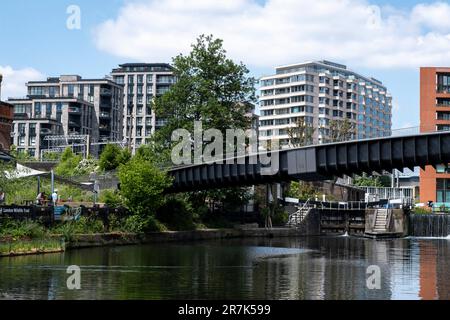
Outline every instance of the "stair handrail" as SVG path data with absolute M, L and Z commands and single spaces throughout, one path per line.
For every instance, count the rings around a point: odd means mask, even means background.
M 292 217 L 295 217 L 295 224 L 299 223 L 298 222 L 298 215 L 300 215 L 304 209 L 308 206 L 311 199 L 312 198 L 308 198 L 306 202 L 305 202 L 301 208 L 299 207 L 298 206 L 298 210 L 293 213 L 289 216 L 288 222 L 289 224 L 292 223 Z

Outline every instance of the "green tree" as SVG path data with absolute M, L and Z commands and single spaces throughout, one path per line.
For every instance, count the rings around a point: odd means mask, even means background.
M 353 184 L 356 186 L 375 187 L 383 187 L 383 184 L 379 176 L 368 176 L 368 175 L 364 173 L 361 176 L 357 176 L 357 177 L 353 179 Z
M 318 190 L 310 183 L 302 181 L 293 181 L 292 183 L 291 181 L 289 188 L 286 193 L 286 196 L 289 197 L 296 198 L 302 200 L 306 200 L 314 198 L 318 194 Z
M 355 126 L 354 124 L 350 122 L 346 117 L 344 120 L 331 120 L 329 126 L 330 128 L 329 141 L 332 142 L 348 141 L 352 139 L 356 133 Z
M 315 130 L 312 124 L 306 122 L 304 117 L 297 117 L 295 124 L 295 126 L 288 128 L 287 132 L 289 137 L 290 143 L 293 147 L 301 147 L 313 144 L 313 138 Z
M 176 78 L 176 82 L 169 91 L 155 100 L 154 108 L 157 116 L 167 120 L 166 125 L 157 131 L 153 138 L 155 142 L 153 146 L 141 150 L 145 153 L 150 152 L 152 157 L 159 156 L 158 162 L 165 166 L 170 162 L 170 151 L 173 145 L 179 142 L 171 142 L 171 136 L 173 131 L 181 128 L 193 133 L 195 121 L 201 121 L 203 130 L 214 128 L 220 131 L 225 136 L 227 129 L 251 129 L 251 117 L 247 116 L 252 104 L 256 101 L 255 88 L 255 79 L 249 76 L 249 71 L 243 63 L 236 63 L 227 57 L 222 40 L 209 36 L 201 35 L 193 45 L 191 52 L 187 55 L 179 55 L 173 59 L 173 71 Z M 217 196 L 217 192 L 203 191 L 191 195 L 192 206 L 196 208 L 203 207 L 207 199 Z M 243 192 L 239 188 L 237 192 Z
M 171 135 L 173 131 L 179 128 L 187 129 L 192 134 L 194 126 L 194 121 L 202 121 L 203 129 L 215 128 L 225 134 L 226 129 L 246 129 L 251 127 L 251 118 L 245 115 L 249 110 L 249 103 L 256 101 L 255 90 L 255 79 L 248 76 L 249 71 L 243 63 L 238 64 L 227 58 L 225 50 L 222 45 L 223 41 L 212 36 L 201 35 L 197 40 L 196 44 L 192 45 L 192 50 L 189 55 L 185 56 L 181 54 L 173 59 L 174 74 L 177 81 L 168 92 L 155 100 L 155 110 L 158 116 L 167 119 L 167 124 L 155 134 L 155 138 L 163 147 L 172 146 Z
M 170 186 L 172 182 L 165 172 L 163 172 L 156 167 L 151 161 L 147 161 L 139 158 L 133 158 L 130 162 L 120 167 L 118 175 L 120 183 L 121 193 L 125 201 L 125 205 L 136 215 L 143 217 L 153 216 L 158 208 L 163 204 L 164 200 L 163 191 Z
M 55 174 L 61 176 L 66 177 L 70 177 L 74 176 L 78 165 L 81 161 L 83 156 L 74 154 L 71 148 L 69 147 L 64 150 L 64 151 L 61 156 L 59 164 L 56 166 L 55 170 Z
M 127 163 L 131 158 L 131 152 L 127 149 L 122 149 L 114 144 L 107 144 L 104 149 L 100 156 L 99 162 L 99 166 L 101 170 L 105 171 L 109 171 L 117 169 L 119 165 Z
M 8 198 L 8 194 L 15 190 L 16 184 L 16 180 L 14 176 L 14 164 L 12 163 L 0 161 L 0 191 L 5 192 L 5 193 Z

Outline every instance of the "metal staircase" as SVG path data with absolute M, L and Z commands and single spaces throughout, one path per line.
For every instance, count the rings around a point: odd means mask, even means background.
M 288 221 L 286 225 L 288 227 L 294 228 L 299 226 L 305 219 L 309 213 L 311 209 L 311 207 L 309 204 L 309 198 L 302 207 L 301 207 L 295 212 L 290 215 Z

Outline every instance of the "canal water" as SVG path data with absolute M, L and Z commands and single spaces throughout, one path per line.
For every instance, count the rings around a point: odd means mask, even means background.
M 85 249 L 55 254 L 0 259 L 0 299 L 450 299 L 450 239 L 436 239 L 414 238 L 379 241 L 342 236 L 338 237 L 322 237 L 267 239 L 241 239 L 171 244 L 161 244 Z M 66 281 L 69 276 L 66 272 L 69 265 L 78 265 L 81 269 L 81 290 L 67 290 Z M 379 289 L 368 289 L 366 279 L 373 274 L 367 272 L 369 267 L 374 265 L 380 268 Z M 377 282 L 368 281 L 376 286 Z

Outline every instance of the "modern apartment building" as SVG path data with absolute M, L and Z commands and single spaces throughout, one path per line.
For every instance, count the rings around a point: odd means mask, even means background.
M 1 101 L 1 87 L 3 78 L 0 73 L 0 151 L 5 150 L 3 151 L 7 151 L 10 149 L 11 137 L 12 126 L 13 116 L 13 105 Z
M 424 67 L 420 69 L 420 128 L 421 132 L 429 132 L 445 130 L 446 131 L 450 130 L 450 68 Z M 420 201 L 425 202 L 429 201 L 450 204 L 450 170 L 446 165 L 442 165 L 435 168 L 428 166 L 420 172 Z
M 19 151 L 25 151 L 37 158 L 41 155 L 41 151 L 46 148 L 44 137 L 51 135 L 89 135 L 90 143 L 95 143 L 103 140 L 110 141 L 119 141 L 123 139 L 122 135 L 123 87 L 107 79 L 83 79 L 75 74 L 49 78 L 45 81 L 32 81 L 27 83 L 28 94 L 26 98 L 18 99 L 10 99 L 9 103 L 14 104 L 14 133 L 13 142 L 17 147 Z M 97 146 L 89 148 L 92 154 L 98 155 L 100 150 Z
M 111 72 L 113 78 L 116 83 L 124 85 L 124 110 L 123 135 L 131 145 L 134 152 L 141 144 L 145 144 L 147 139 L 160 127 L 162 127 L 165 123 L 164 119 L 158 119 L 152 106 L 153 100 L 156 96 L 160 96 L 170 89 L 175 80 L 172 67 L 168 64 L 162 63 L 129 63 L 120 65 Z
M 32 157 L 39 159 L 43 152 L 50 147 L 49 141 L 45 140 L 45 136 L 66 135 L 83 135 L 96 136 L 95 131 L 97 131 L 98 124 L 94 124 L 95 116 L 94 108 L 93 104 L 77 98 L 65 97 L 42 97 L 37 98 L 10 99 L 9 101 L 14 107 L 13 143 L 17 148 L 17 152 L 26 152 Z
M 361 75 L 350 70 L 344 65 L 326 61 L 317 61 L 277 67 L 275 75 L 260 78 L 260 141 L 277 139 L 282 147 L 288 147 L 292 146 L 288 132 L 289 127 L 295 127 L 299 117 L 314 128 L 313 143 L 322 143 L 328 141 L 330 134 L 330 121 L 347 119 L 354 126 L 354 138 L 360 139 L 384 136 L 389 136 L 391 132 L 392 99 L 385 86 L 379 80 Z

